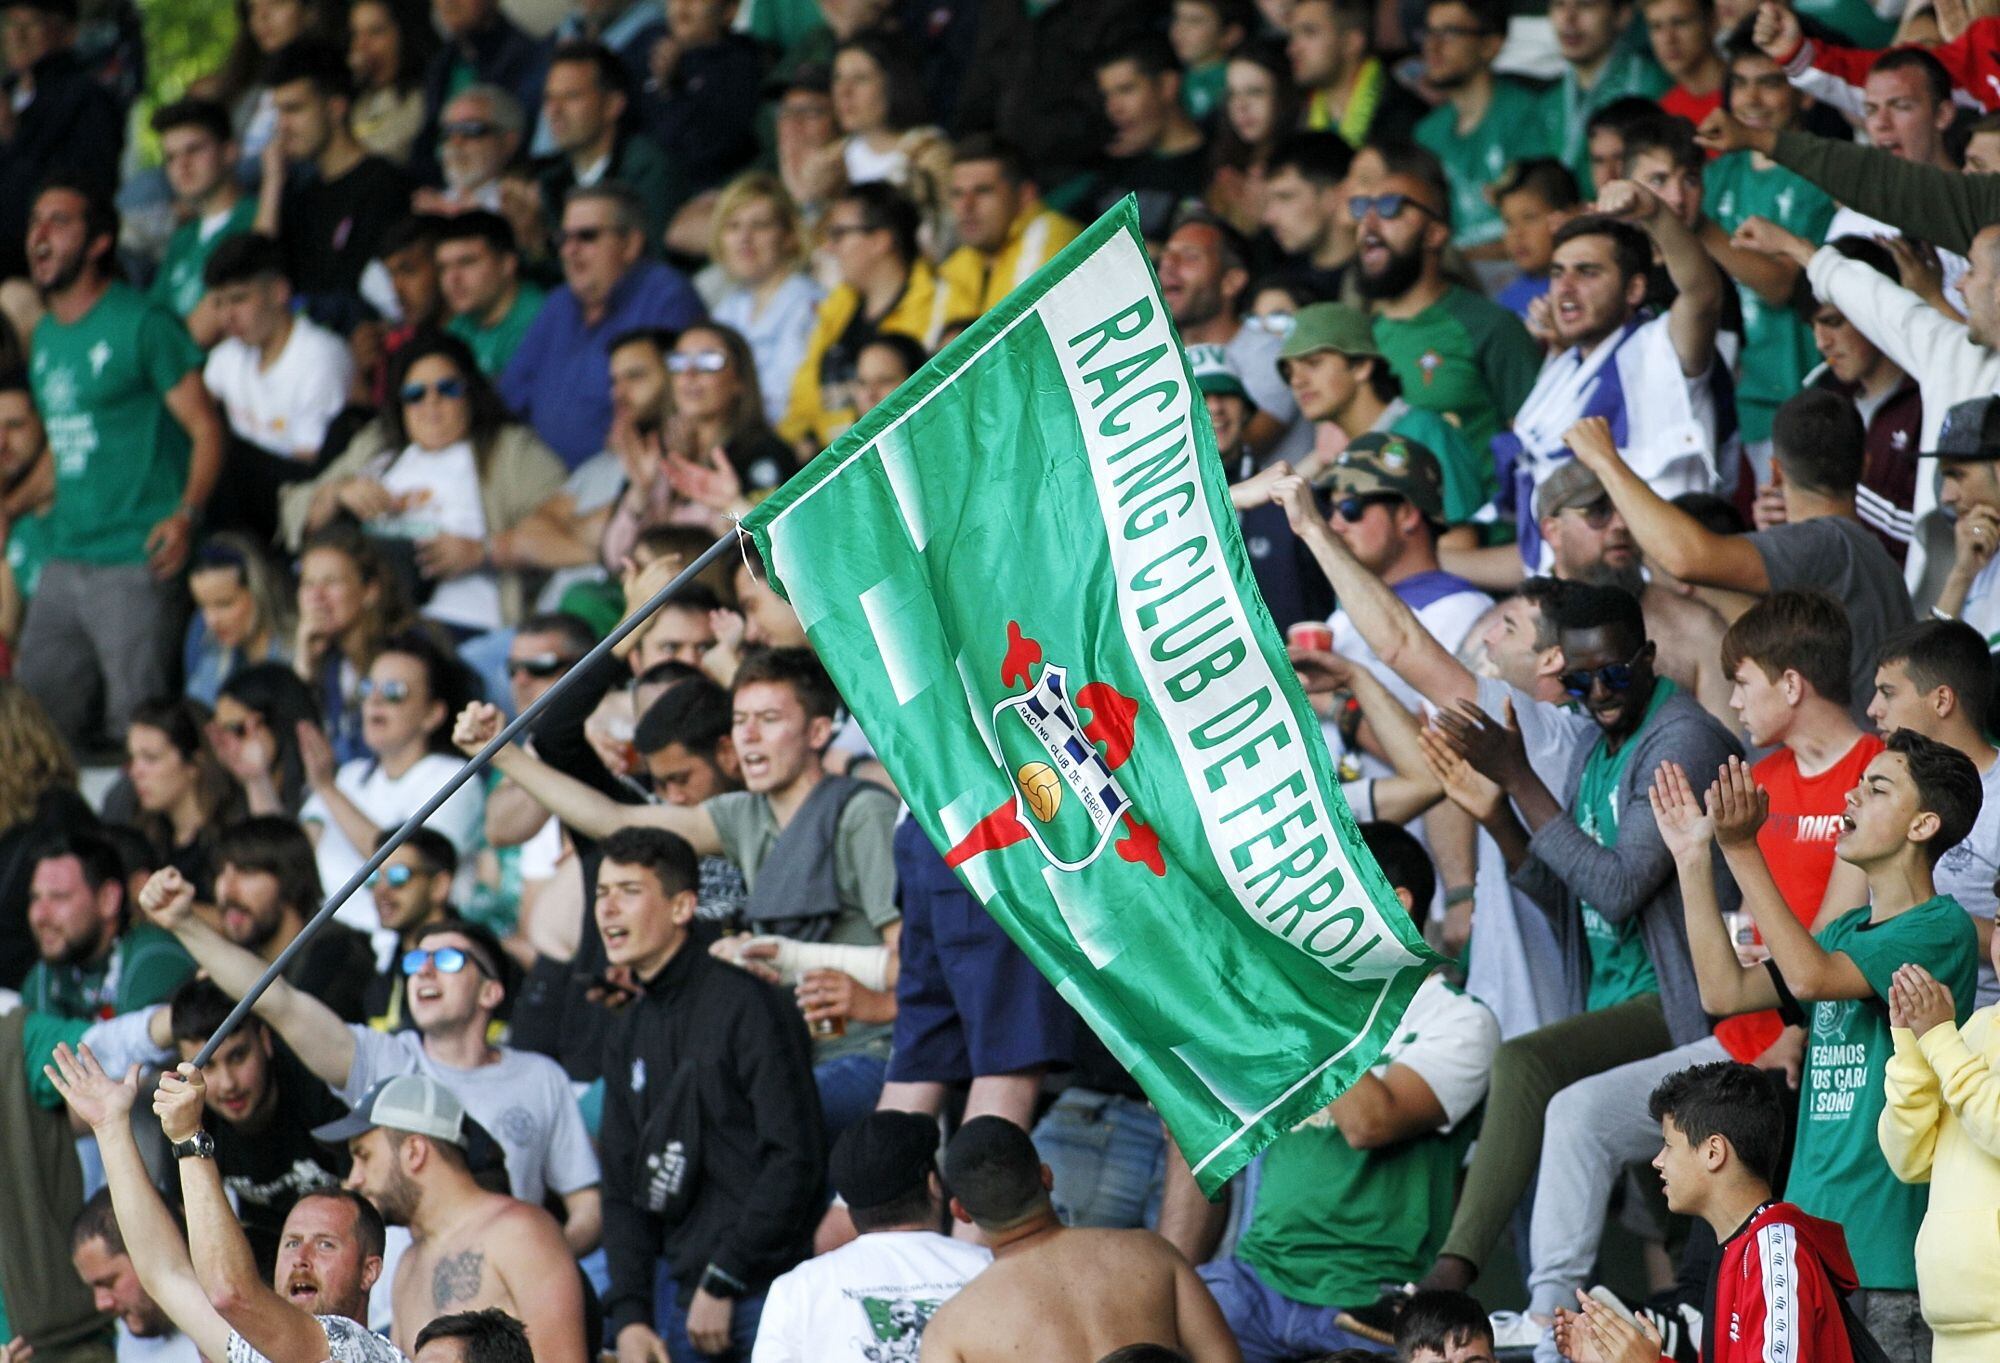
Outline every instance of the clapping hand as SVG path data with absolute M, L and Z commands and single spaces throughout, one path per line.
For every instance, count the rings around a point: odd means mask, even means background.
M 1558 1350 L 1573 1363 L 1659 1363 L 1662 1356 L 1660 1335 L 1649 1322 L 1629 1322 L 1610 1307 L 1579 1290 L 1580 1313 L 1559 1309 L 1556 1313 L 1555 1328 Z
M 1504 792 L 1498 784 L 1481 774 L 1431 725 L 1419 729 L 1418 739 L 1427 767 L 1451 800 L 1482 824 L 1498 816 L 1505 804 Z
M 1465 759 L 1477 772 L 1504 788 L 1530 772 L 1524 742 L 1516 721 L 1510 696 L 1503 703 L 1501 716 L 1497 719 L 1487 714 L 1473 701 L 1461 700 L 1452 708 L 1439 711 L 1434 718 L 1434 726 L 1449 749 Z
M 1932 976 L 1925 967 L 1912 963 L 1898 968 L 1892 978 L 1889 1002 L 1891 1026 L 1907 1028 L 1920 1037 L 1936 1027 L 1956 1020 L 1955 1001 L 1949 988 Z
M 1695 796 L 1685 771 L 1677 762 L 1661 762 L 1654 774 L 1649 799 L 1664 844 L 1677 862 L 1706 852 L 1715 832 L 1714 821 Z
M 1719 771 L 1718 776 L 1707 792 L 1706 807 L 1718 844 L 1725 849 L 1753 846 L 1769 810 L 1769 794 L 1757 783 L 1749 765 L 1733 755 Z

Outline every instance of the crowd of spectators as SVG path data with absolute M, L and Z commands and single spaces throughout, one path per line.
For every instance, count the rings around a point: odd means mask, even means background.
M 245 0 L 218 69 L 146 103 L 148 45 L 180 21 L 118 0 L 0 0 L 0 1363 L 647 1363 L 1075 1359 L 1079 1362 L 1985 1360 L 2000 1354 L 2000 944 L 2000 560 L 2000 18 L 1949 0 L 633 0 Z M 1206 409 L 1256 585 L 1316 709 L 1368 852 L 1440 957 L 1372 1070 L 1207 1201 L 1139 1085 L 946 868 L 749 547 L 730 551 L 601 660 L 592 647 L 797 471 L 1128 194 Z M 301 944 L 308 919 L 504 725 L 561 684 L 537 718 Z M 232 1031 L 233 1007 L 281 959 L 279 977 Z

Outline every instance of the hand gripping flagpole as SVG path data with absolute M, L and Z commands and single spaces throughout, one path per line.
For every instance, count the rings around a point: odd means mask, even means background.
M 653 616 L 668 601 L 737 542 L 740 531 L 733 527 L 580 659 L 561 679 L 520 713 L 434 793 L 430 799 L 395 831 L 335 894 L 330 895 L 292 941 L 288 943 L 210 1037 L 192 1063 L 206 1067 L 217 1050 L 254 1007 L 261 995 L 340 908 L 413 833 L 468 781 L 487 768 L 500 750 L 533 722 L 577 677 Z

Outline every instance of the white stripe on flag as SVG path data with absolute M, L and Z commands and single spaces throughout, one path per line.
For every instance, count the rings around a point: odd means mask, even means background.
M 1255 1099 L 1246 1100 L 1230 1092 L 1228 1072 L 1217 1072 L 1208 1063 L 1213 1057 L 1205 1056 L 1198 1045 L 1184 1044 L 1171 1047 L 1172 1052 L 1203 1084 L 1214 1098 L 1225 1106 L 1238 1120 L 1246 1125 L 1251 1122 Z
M 1115 933 L 1103 913 L 1075 891 L 1082 888 L 1078 878 L 1050 864 L 1042 868 L 1042 875 L 1050 894 L 1070 933 L 1093 967 L 1101 971 L 1122 952 L 1122 945 L 1115 941 Z
M 954 661 L 974 724 L 995 766 L 1006 771 L 1007 763 L 1000 750 L 987 703 L 980 698 L 971 676 L 971 662 L 966 652 L 962 651 L 956 655 Z
M 907 426 L 897 422 L 882 431 L 875 442 L 892 494 L 914 547 L 920 552 L 926 548 L 928 532 L 922 505 L 921 480 L 913 464 L 913 456 Z
M 887 676 L 899 704 L 907 704 L 931 685 L 927 667 L 927 660 L 943 650 L 934 630 L 926 627 L 933 619 L 926 586 L 904 577 L 892 576 L 861 592 L 859 601 Z M 909 635 L 914 631 L 931 637 L 912 640 Z

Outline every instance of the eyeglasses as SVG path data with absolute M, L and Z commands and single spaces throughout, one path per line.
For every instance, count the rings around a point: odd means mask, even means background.
M 411 693 L 409 684 L 400 680 L 390 680 L 378 683 L 364 677 L 357 685 L 357 695 L 364 700 L 377 696 L 386 703 L 399 704 L 409 699 Z
M 440 125 L 440 134 L 445 140 L 468 139 L 480 139 L 495 135 L 498 130 L 496 125 L 490 122 L 475 120 L 467 120 L 444 123 Z
M 394 865 L 381 868 L 369 877 L 367 883 L 370 889 L 376 888 L 385 883 L 392 889 L 400 889 L 407 885 L 414 877 L 415 871 L 407 865 Z
M 836 243 L 851 235 L 868 233 L 877 229 L 865 224 L 841 224 L 825 226 L 824 233 L 829 242 Z
M 434 393 L 440 398 L 454 400 L 464 398 L 466 391 L 465 380 L 458 378 L 446 378 L 429 385 L 418 383 L 405 384 L 399 391 L 400 401 L 406 405 L 413 405 L 424 400 L 427 395 Z
M 1296 319 L 1293 313 L 1278 312 L 1266 314 L 1248 314 L 1242 320 L 1242 327 L 1281 338 L 1290 336 L 1295 329 Z
M 673 374 L 704 373 L 720 373 L 728 366 L 728 358 L 722 351 L 708 350 L 691 353 L 675 353 L 667 356 L 666 363 L 669 372 Z
M 1594 530 L 1602 530 L 1608 525 L 1615 512 L 1615 508 L 1607 494 L 1585 505 L 1566 507 L 1562 510 L 1576 512 L 1587 526 Z
M 1370 508 L 1379 505 L 1391 505 L 1404 500 L 1400 495 L 1389 493 L 1378 493 L 1346 496 L 1334 502 L 1331 507 L 1335 515 L 1349 523 L 1358 523 Z
M 593 245 L 608 234 L 617 229 L 607 226 L 588 226 L 575 229 L 559 229 L 551 234 L 554 246 L 558 251 L 572 243 L 586 246 Z
M 404 952 L 400 959 L 401 972 L 407 976 L 413 976 L 421 972 L 427 963 L 433 964 L 436 971 L 442 974 L 457 974 L 469 964 L 489 979 L 496 978 L 477 958 L 462 949 L 454 947 L 441 947 L 434 949 L 412 949 Z
M 1406 208 L 1412 208 L 1434 218 L 1439 216 L 1427 206 L 1406 194 L 1392 192 L 1371 196 L 1361 195 L 1351 196 L 1348 201 L 1349 214 L 1354 221 L 1361 222 L 1372 212 L 1384 221 L 1393 221 L 1403 213 Z
M 559 675 L 573 664 L 575 659 L 551 652 L 507 661 L 507 669 L 510 676 L 523 674 L 539 679 L 551 678 Z
M 1559 681 L 1568 695 L 1580 698 L 1590 695 L 1594 683 L 1601 682 L 1607 691 L 1622 693 L 1630 689 L 1634 682 L 1636 665 L 1647 649 L 1643 644 L 1630 661 L 1609 663 L 1594 669 L 1576 669 L 1560 673 Z

